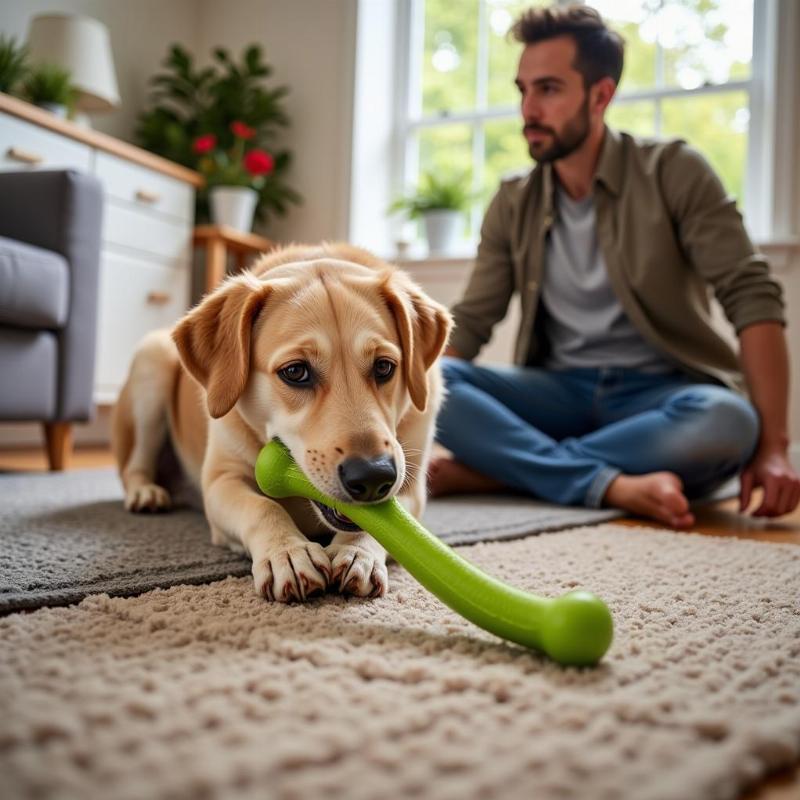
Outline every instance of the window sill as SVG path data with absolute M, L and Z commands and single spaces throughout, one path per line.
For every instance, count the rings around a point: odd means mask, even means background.
M 443 255 L 429 255 L 423 244 L 415 245 L 402 254 L 396 253 L 382 256 L 388 261 L 402 267 L 457 267 L 473 262 L 476 256 L 476 248 L 474 244 L 465 243 L 451 254 Z M 773 269 L 778 272 L 800 267 L 800 237 L 786 237 L 778 239 L 768 239 L 756 241 L 755 244 L 758 250 L 767 256 Z
M 755 242 L 757 248 L 768 257 L 770 263 L 775 272 L 785 272 L 800 265 L 800 258 L 797 257 L 800 252 L 800 237 L 788 237 L 760 240 Z
M 430 254 L 423 242 L 416 242 L 410 245 L 407 250 L 394 252 L 383 258 L 398 265 L 411 267 L 416 266 L 457 266 L 474 261 L 477 251 L 477 243 L 466 241 L 457 246 L 452 252 L 445 254 Z

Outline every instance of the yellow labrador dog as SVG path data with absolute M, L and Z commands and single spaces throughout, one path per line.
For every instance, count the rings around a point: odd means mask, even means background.
M 159 475 L 159 454 L 170 444 L 184 475 L 200 488 L 213 542 L 249 553 L 257 592 L 272 601 L 304 600 L 331 587 L 358 596 L 380 596 L 388 590 L 385 553 L 372 537 L 329 508 L 304 499 L 273 500 L 261 495 L 254 481 L 254 464 L 262 444 L 278 436 L 313 483 L 324 493 L 346 502 L 375 503 L 396 495 L 412 514 L 421 516 L 426 500 L 426 470 L 443 389 L 437 363 L 453 324 L 446 309 L 428 297 L 402 272 L 362 250 L 342 244 L 324 244 L 318 247 L 294 245 L 263 256 L 250 271 L 229 279 L 194 308 L 172 330 L 146 336 L 137 351 L 113 417 L 113 445 L 125 491 L 125 506 L 132 511 L 157 511 L 170 507 L 169 478 Z M 334 535 L 327 547 L 315 540 L 332 531 Z

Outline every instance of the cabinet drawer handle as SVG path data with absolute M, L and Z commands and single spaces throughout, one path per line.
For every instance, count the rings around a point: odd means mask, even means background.
M 24 163 L 34 165 L 40 164 L 44 160 L 43 157 L 35 153 L 11 146 L 13 147 L 9 147 L 6 154 L 8 158 Z
M 160 199 L 160 194 L 155 192 L 143 189 L 136 190 L 135 196 L 137 200 L 144 203 L 153 204 L 157 203 Z
M 147 295 L 147 303 L 153 305 L 167 305 L 172 299 L 169 293 L 158 291 L 150 291 Z

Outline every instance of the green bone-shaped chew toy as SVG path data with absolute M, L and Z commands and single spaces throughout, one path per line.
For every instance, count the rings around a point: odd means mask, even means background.
M 345 515 L 371 535 L 426 588 L 457 613 L 495 635 L 543 652 L 559 664 L 581 666 L 595 664 L 606 652 L 612 640 L 613 624 L 609 609 L 603 601 L 588 591 L 576 590 L 555 598 L 545 598 L 510 587 L 480 571 L 431 534 L 394 499 L 373 505 L 357 505 L 344 503 L 320 493 L 302 472 L 282 442 L 272 441 L 262 448 L 255 466 L 256 480 L 262 492 L 275 498 L 300 496 L 320 502 Z

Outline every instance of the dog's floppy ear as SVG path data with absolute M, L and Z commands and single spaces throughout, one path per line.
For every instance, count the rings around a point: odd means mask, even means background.
M 428 387 L 426 372 L 443 351 L 453 324 L 451 315 L 445 307 L 430 298 L 404 274 L 398 271 L 389 274 L 382 287 L 382 293 L 395 318 L 403 354 L 403 372 L 412 402 L 417 409 L 424 412 L 427 402 Z
M 208 410 L 212 417 L 219 418 L 231 409 L 243 392 L 249 375 L 252 327 L 270 292 L 270 286 L 246 273 L 228 280 L 204 299 L 181 320 L 173 330 L 172 335 L 185 369 L 206 388 Z

